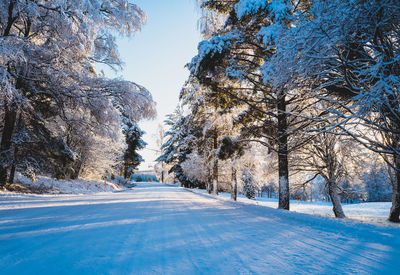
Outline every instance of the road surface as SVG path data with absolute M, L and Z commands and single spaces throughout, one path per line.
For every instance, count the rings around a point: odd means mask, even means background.
M 142 184 L 130 191 L 89 195 L 36 196 L 22 195 L 0 197 L 0 274 L 230 274 L 333 274 L 346 273 L 369 274 L 399 274 L 400 254 L 400 229 L 382 227 L 282 211 L 270 208 L 224 201 L 176 187 L 160 184 Z

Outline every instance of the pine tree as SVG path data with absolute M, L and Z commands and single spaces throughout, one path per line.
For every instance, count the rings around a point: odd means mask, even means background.
M 225 98 L 231 98 L 235 105 L 244 109 L 242 113 L 236 117 L 236 121 L 241 124 L 243 139 L 250 139 L 257 140 L 278 154 L 279 194 L 279 208 L 289 209 L 289 154 L 295 150 L 303 141 L 299 136 L 303 129 L 309 125 L 302 113 L 313 104 L 309 101 L 305 101 L 307 94 L 294 92 L 284 85 L 274 87 L 265 65 L 277 51 L 276 42 L 276 35 L 285 30 L 291 23 L 292 14 L 307 7 L 301 1 L 292 6 L 289 1 L 258 1 L 244 0 L 227 1 L 209 0 L 202 3 L 203 8 L 225 15 L 225 24 L 214 33 L 211 39 L 200 42 L 198 49 L 198 55 L 193 58 L 189 66 L 192 75 L 196 77 L 202 85 L 209 87 L 213 91 L 210 95 L 216 103 L 226 102 Z
M 127 146 L 123 158 L 123 174 L 124 178 L 129 179 L 135 172 L 140 163 L 144 161 L 142 157 L 138 152 L 140 150 L 144 148 L 148 144 L 141 139 L 144 134 L 144 130 L 143 132 L 136 123 L 129 120 L 125 118 L 124 121 L 124 128 L 123 133 L 124 133 Z
M 245 196 L 249 199 L 255 199 L 256 197 L 256 192 L 257 192 L 255 183 L 254 182 L 253 176 L 250 169 L 246 169 L 243 174 L 242 176 L 242 180 L 244 184 L 243 188 L 243 192 Z

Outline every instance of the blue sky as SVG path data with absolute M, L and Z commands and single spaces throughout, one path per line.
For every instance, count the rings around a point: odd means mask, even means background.
M 188 75 L 188 71 L 184 67 L 197 52 L 197 45 L 201 38 L 197 26 L 199 13 L 194 0 L 132 0 L 147 13 L 148 19 L 142 30 L 133 37 L 128 39 L 120 39 L 118 43 L 121 57 L 125 63 L 124 71 L 117 73 L 127 80 L 133 81 L 146 87 L 152 94 L 154 99 L 157 103 L 158 119 L 139 123 L 141 127 L 147 133 L 143 139 L 148 143 L 147 149 L 140 152 L 147 162 L 141 165 L 140 169 L 148 169 L 156 157 L 156 153 L 148 149 L 158 149 L 155 143 L 159 124 L 163 122 L 166 114 L 173 112 L 178 102 L 178 96 L 181 88 Z

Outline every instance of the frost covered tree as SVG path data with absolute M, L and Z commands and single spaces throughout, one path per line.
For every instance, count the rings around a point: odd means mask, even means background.
M 169 175 L 168 171 L 171 169 L 171 165 L 169 165 L 163 161 L 158 161 L 155 166 L 155 171 L 157 175 L 160 180 L 160 182 L 174 182 L 174 177 L 169 176 Z M 160 149 L 158 157 L 159 157 L 165 153 L 165 148 L 162 148 L 165 142 L 165 134 L 166 132 L 164 127 L 161 123 L 158 127 L 158 130 L 157 145 Z
M 206 160 L 196 151 L 194 151 L 189 154 L 188 155 L 185 161 L 181 163 L 181 166 L 184 173 L 187 177 L 196 181 L 201 182 L 205 179 L 209 177 L 210 167 Z
M 171 128 L 166 134 L 169 138 L 162 148 L 163 152 L 163 156 L 157 160 L 169 163 L 173 162 L 177 163 L 173 169 L 176 173 L 179 168 L 178 179 L 186 186 L 185 182 L 190 178 L 198 182 L 200 177 L 208 192 L 218 194 L 219 185 L 218 184 L 221 175 L 220 168 L 223 166 L 218 157 L 218 151 L 220 143 L 220 139 L 226 134 L 230 133 L 232 122 L 230 116 L 223 110 L 215 105 L 215 102 L 209 101 L 210 98 L 204 95 L 210 92 L 207 88 L 198 83 L 194 78 L 189 78 L 182 90 L 180 97 L 180 102 L 182 109 L 181 118 L 177 119 L 173 122 L 167 121 L 167 125 L 170 124 Z M 208 172 L 206 177 L 194 176 L 195 171 L 191 172 L 188 168 L 196 164 L 194 163 L 201 163 Z M 181 170 L 183 162 L 185 165 L 186 169 Z
M 177 180 L 185 187 L 196 187 L 203 186 L 205 182 L 200 182 L 186 175 L 182 167 L 182 163 L 186 161 L 188 157 L 193 151 L 197 140 L 201 135 L 201 131 L 192 121 L 192 116 L 187 114 L 185 115 L 181 105 L 179 104 L 173 113 L 167 116 L 165 123 L 170 129 L 165 132 L 166 142 L 161 147 L 162 155 L 156 159 L 159 162 L 163 162 L 172 166 L 168 173 L 174 173 Z
M 274 29 L 286 29 L 290 24 L 293 13 L 306 8 L 302 1 L 291 2 L 287 1 L 255 1 L 251 0 L 231 1 L 223 1 L 212 0 L 203 2 L 202 7 L 226 15 L 226 20 L 223 26 L 215 32 L 211 38 L 200 43 L 198 49 L 198 55 L 193 58 L 189 66 L 191 73 L 198 78 L 201 84 L 210 87 L 216 102 L 229 98 L 234 100 L 237 105 L 245 106 L 243 112 L 238 115 L 236 119 L 242 126 L 243 138 L 252 138 L 257 140 L 278 153 L 279 194 L 279 208 L 289 209 L 289 171 L 288 154 L 297 147 L 300 140 L 296 135 L 306 124 L 300 115 L 309 105 L 300 104 L 308 94 L 299 94 L 283 85 L 272 88 L 269 82 L 270 78 L 264 72 L 264 65 L 276 52 Z
M 210 39 L 213 35 L 216 32 L 222 27 L 226 19 L 226 14 L 218 12 L 218 11 L 206 8 L 203 6 L 208 4 L 208 0 L 196 0 L 196 2 L 201 11 L 201 15 L 198 24 L 199 24 L 199 28 L 202 35 L 205 39 Z
M 193 78 L 189 78 L 186 82 L 180 94 L 180 99 L 184 108 L 186 108 L 188 115 L 188 122 L 196 132 L 195 139 L 191 138 L 191 145 L 196 151 L 198 158 L 202 158 L 205 166 L 208 171 L 208 176 L 205 178 L 206 188 L 209 193 L 218 194 L 219 166 L 217 152 L 221 130 L 219 121 L 221 117 L 217 109 L 210 104 L 203 95 L 207 91 Z M 197 158 L 191 158 L 195 160 Z
M 242 177 L 243 185 L 243 192 L 245 196 L 249 199 L 254 199 L 256 198 L 257 188 L 256 188 L 254 180 L 251 169 L 246 169 L 243 173 Z
M 21 165 L 25 163 L 31 164 L 44 162 L 44 158 L 54 158 L 53 153 L 61 157 L 61 167 L 76 161 L 77 153 L 67 144 L 69 135 L 79 132 L 76 128 L 85 127 L 91 131 L 95 128 L 90 126 L 96 124 L 103 126 L 99 132 L 99 140 L 107 136 L 114 140 L 110 119 L 118 117 L 118 113 L 113 103 L 113 98 L 117 98 L 124 94 L 137 93 L 137 86 L 119 79 L 111 80 L 97 75 L 94 69 L 95 63 L 102 63 L 118 69 L 121 65 L 115 41 L 115 34 L 130 35 L 137 31 L 146 18 L 144 13 L 139 7 L 126 1 L 110 1 L 106 0 L 92 1 L 59 0 L 55 1 L 35 1 L 5 0 L 0 2 L 0 66 L 2 117 L 3 123 L 0 150 L 1 159 L 0 174 L 0 186 L 4 186 L 7 180 L 8 172 L 17 161 Z M 41 151 L 50 142 L 55 142 L 49 154 L 35 155 L 33 159 L 17 151 L 26 147 L 26 152 Z M 128 97 L 125 102 L 132 105 L 133 110 L 140 111 L 132 98 Z M 148 93 L 145 105 L 138 103 L 143 107 L 153 105 Z M 17 117 L 21 117 L 23 127 L 17 126 Z M 51 162 L 48 167 L 53 167 Z M 24 144 L 28 146 L 18 146 Z
M 226 136 L 221 139 L 221 144 L 218 151 L 218 157 L 222 160 L 231 160 L 231 198 L 236 201 L 237 200 L 238 186 L 238 182 L 237 177 L 238 171 L 241 167 L 242 161 L 241 163 L 240 159 L 243 155 L 247 145 L 247 143 L 241 143 L 234 140 L 228 136 Z
M 308 175 L 313 175 L 306 183 L 310 182 L 317 177 L 320 176 L 324 179 L 327 187 L 329 196 L 333 206 L 333 212 L 337 218 L 344 218 L 345 215 L 341 205 L 341 199 L 339 195 L 339 185 L 346 175 L 346 165 L 353 156 L 351 153 L 356 147 L 346 146 L 346 141 L 341 140 L 340 137 L 329 133 L 321 133 L 313 138 L 309 143 L 300 150 L 303 156 L 297 156 L 296 164 L 297 168 L 303 172 L 307 171 Z
M 347 169 L 351 165 L 351 153 L 359 147 L 347 139 L 350 137 L 382 157 L 390 167 L 393 190 L 392 205 L 389 220 L 398 222 L 400 213 L 399 108 L 398 102 L 400 5 L 397 1 L 389 0 L 314 1 L 266 0 L 240 0 L 230 1 L 205 0 L 199 1 L 203 10 L 204 34 L 206 40 L 199 43 L 198 52 L 189 65 L 190 72 L 208 92 L 203 95 L 207 102 L 214 102 L 216 106 L 226 110 L 239 107 L 241 113 L 233 115 L 234 122 L 241 125 L 240 139 L 258 141 L 277 154 L 279 181 L 279 207 L 289 209 L 289 172 L 304 160 L 310 161 L 308 166 L 310 174 L 321 176 L 328 185 L 336 216 L 343 216 L 338 197 L 349 197 L 362 192 L 354 169 Z M 221 25 L 214 18 L 224 21 Z M 354 175 L 346 174 L 350 170 Z
M 125 179 L 129 179 L 134 173 L 136 169 L 140 164 L 140 163 L 144 161 L 141 155 L 137 151 L 144 148 L 148 144 L 141 139 L 144 133 L 135 122 L 131 121 L 125 121 L 124 124 L 123 134 L 124 133 L 127 146 L 123 156 L 123 175 Z
M 367 200 L 373 202 L 391 201 L 392 189 L 391 180 L 388 171 L 387 167 L 378 162 L 374 162 L 369 168 L 366 172 L 362 174 L 361 178 L 364 185 Z
M 400 195 L 399 118 L 400 110 L 398 102 L 399 71 L 398 66 L 399 46 L 400 6 L 398 1 L 384 0 L 369 1 L 365 0 L 339 1 L 314 1 L 309 13 L 298 17 L 296 28 L 292 28 L 281 37 L 279 51 L 274 57 L 268 67 L 268 72 L 277 86 L 281 83 L 292 83 L 298 88 L 306 86 L 311 87 L 331 102 L 335 102 L 340 108 L 331 112 L 332 116 L 338 118 L 333 126 L 340 129 L 343 133 L 349 135 L 373 151 L 379 153 L 394 170 L 396 175 L 393 179 L 393 189 L 392 206 L 389 217 L 390 221 L 399 222 L 400 208 Z M 353 125 L 361 125 L 370 129 L 370 134 L 366 134 Z

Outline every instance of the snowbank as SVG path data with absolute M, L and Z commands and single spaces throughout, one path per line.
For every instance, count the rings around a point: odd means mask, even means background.
M 368 202 L 370 203 L 341 204 L 348 220 L 349 219 L 359 221 L 366 223 L 379 225 L 383 226 L 400 227 L 400 225 L 392 223 L 387 220 L 390 211 L 391 203 L 389 202 Z M 292 200 L 290 202 L 290 210 L 294 212 L 329 217 L 334 217 L 331 203 L 325 202 L 312 202 Z M 248 199 L 242 195 L 238 194 L 238 199 L 236 200 L 240 203 L 264 206 L 274 208 L 278 208 L 278 200 L 273 198 L 257 197 L 256 200 L 252 200 Z M 221 192 L 217 198 L 221 200 L 230 200 L 230 193 Z M 214 195 L 208 195 L 206 190 L 198 189 L 187 189 L 190 191 L 214 197 Z
M 95 181 L 78 179 L 76 180 L 57 180 L 53 178 L 42 176 L 38 177 L 36 181 L 32 182 L 32 180 L 22 175 L 18 174 L 14 181 L 16 188 L 13 189 L 39 194 L 87 194 L 103 192 L 110 192 L 121 191 L 126 189 L 124 182 L 117 178 L 113 181 L 107 180 L 105 185 L 104 181 Z M 16 192 L 4 191 L 0 191 L 0 194 L 11 194 Z

